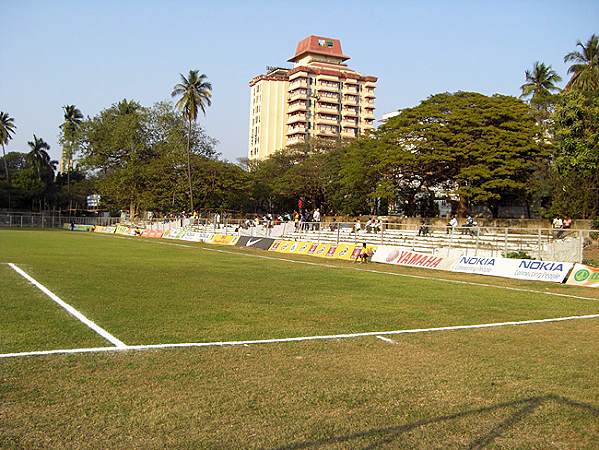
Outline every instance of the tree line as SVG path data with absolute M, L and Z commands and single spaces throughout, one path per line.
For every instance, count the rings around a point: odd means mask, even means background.
M 400 213 L 407 215 L 437 216 L 437 199 L 449 199 L 458 214 L 464 214 L 476 207 L 485 207 L 495 217 L 503 205 L 520 205 L 531 215 L 569 215 L 576 218 L 595 217 L 599 212 L 599 43 L 596 34 L 564 57 L 570 78 L 562 91 L 557 85 L 562 79 L 550 66 L 538 61 L 526 72 L 520 98 L 502 95 L 487 96 L 473 92 L 439 93 L 410 108 L 404 109 L 373 132 L 353 140 L 313 139 L 283 149 L 264 161 L 225 162 L 215 150 L 217 142 L 196 122 L 200 111 L 205 114 L 212 98 L 212 86 L 205 75 L 190 70 L 171 91 L 176 103 L 164 101 L 148 107 L 127 99 L 113 104 L 92 117 L 86 117 L 73 105 L 64 106 L 64 121 L 59 128 L 63 166 L 56 176 L 57 163 L 48 156 L 49 145 L 36 135 L 29 143 L 29 153 L 4 152 L 4 146 L 15 133 L 14 118 L 0 112 L 0 139 L 3 149 L 3 176 L 0 182 L 0 208 L 27 209 L 85 209 L 85 196 L 93 192 L 102 195 L 101 208 L 116 212 L 125 208 L 135 215 L 147 210 L 162 213 L 198 210 L 228 210 L 252 213 L 292 211 L 301 197 L 307 207 L 320 207 L 325 213 L 350 215 Z

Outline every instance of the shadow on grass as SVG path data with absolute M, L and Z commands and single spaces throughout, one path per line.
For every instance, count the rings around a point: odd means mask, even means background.
M 277 448 L 273 450 L 290 450 L 316 448 L 337 444 L 346 444 L 350 447 L 355 448 L 357 443 L 352 444 L 352 441 L 364 439 L 373 439 L 373 443 L 364 445 L 363 449 L 373 449 L 393 442 L 402 434 L 422 426 L 440 423 L 461 418 L 494 411 L 505 408 L 515 407 L 519 408 L 507 418 L 495 426 L 488 432 L 473 440 L 466 448 L 473 449 L 482 449 L 489 445 L 497 438 L 531 414 L 540 406 L 546 403 L 555 402 L 565 407 L 572 407 L 584 410 L 588 414 L 599 416 L 599 408 L 590 404 L 576 401 L 558 395 L 547 395 L 524 399 L 466 411 L 454 414 L 425 419 L 398 426 L 375 429 L 318 440 L 299 442 Z

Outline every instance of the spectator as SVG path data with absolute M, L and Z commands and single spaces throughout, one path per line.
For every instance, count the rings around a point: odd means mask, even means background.
M 330 231 L 333 232 L 337 230 L 338 228 L 338 224 L 335 217 L 333 217 L 332 222 L 330 224 Z
M 418 236 L 427 236 L 430 232 L 430 228 L 424 219 L 421 222 L 420 228 L 419 226 Z
M 321 215 L 319 209 L 317 207 L 313 213 L 313 225 L 312 229 L 315 230 L 319 231 L 320 227 Z
M 447 225 L 447 234 L 453 233 L 454 231 L 458 226 L 458 222 L 456 217 L 452 215 L 450 220 Z
M 557 215 L 553 220 L 552 225 L 555 231 L 553 232 L 554 238 L 560 239 L 563 235 L 563 231 L 562 230 L 563 226 L 563 222 L 561 218 Z
M 375 221 L 371 218 L 369 218 L 365 225 L 365 229 L 367 233 L 371 233 L 373 228 L 374 222 Z
M 300 222 L 300 214 L 296 211 L 294 209 L 293 216 L 293 220 L 295 224 L 295 230 L 298 231 Z
M 352 228 L 352 232 L 358 234 L 361 230 L 361 224 L 359 218 L 356 218 L 355 223 L 354 223 Z
M 571 229 L 573 221 L 572 221 L 571 217 L 567 216 L 566 216 L 564 220 L 562 225 L 563 229 Z
M 378 218 L 374 220 L 373 227 L 373 231 L 376 233 L 378 233 L 382 231 L 382 220 L 379 218 Z

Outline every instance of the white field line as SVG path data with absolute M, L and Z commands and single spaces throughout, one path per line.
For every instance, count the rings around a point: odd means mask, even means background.
M 433 281 L 472 286 L 487 287 L 512 291 L 538 294 L 583 300 L 599 301 L 599 299 L 595 298 L 562 293 L 550 292 L 531 289 L 507 286 L 503 286 L 492 284 L 443 278 L 438 276 L 432 277 L 371 269 L 367 269 L 356 267 L 339 266 L 331 264 L 314 262 L 262 255 L 258 255 L 204 247 L 166 242 L 156 239 L 148 239 L 143 241 L 157 244 L 187 248 L 213 252 L 271 260 L 282 261 L 299 264 L 338 269 L 345 269 L 378 274 Z M 131 240 L 137 240 L 137 238 L 130 238 L 123 236 L 115 236 L 113 237 Z M 105 237 L 110 237 L 110 235 L 105 235 Z
M 397 344 L 397 342 L 389 338 L 383 337 L 385 336 L 378 335 L 375 337 L 387 343 L 392 344 Z
M 0 354 L 0 358 L 7 358 L 61 354 L 86 353 L 138 350 L 163 349 L 173 348 L 198 347 L 238 346 L 309 341 L 346 339 L 373 336 L 381 338 L 385 335 L 395 335 L 464 330 L 535 324 L 599 318 L 599 313 L 590 315 L 572 316 L 554 318 L 481 324 L 452 326 L 386 331 L 365 332 L 330 335 L 322 335 L 298 337 L 270 339 L 238 341 L 202 342 L 194 343 L 173 343 L 163 344 L 133 345 L 121 347 L 102 347 L 25 352 Z
M 107 331 L 93 322 L 73 307 L 65 302 L 55 294 L 16 265 L 12 263 L 7 263 L 11 268 L 40 290 L 56 303 L 64 309 L 71 315 L 86 325 L 98 334 L 119 348 L 123 348 L 127 347 L 125 343 L 118 339 Z

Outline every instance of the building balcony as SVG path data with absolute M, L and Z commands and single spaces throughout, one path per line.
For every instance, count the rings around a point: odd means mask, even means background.
M 335 92 L 335 93 L 339 91 L 339 85 L 337 84 L 327 85 L 329 84 L 321 84 L 319 83 L 317 87 L 318 91 Z
M 342 113 L 345 118 L 345 116 L 350 117 L 357 117 L 358 115 L 358 109 L 356 108 L 348 108 L 344 107 L 342 110 Z
M 288 127 L 286 135 L 288 136 L 298 135 L 296 134 L 304 135 L 306 131 L 306 130 L 305 126 L 295 126 L 293 127 Z
M 320 136 L 337 136 L 339 135 L 339 131 L 338 130 L 330 129 L 316 129 L 316 134 Z
M 295 89 L 302 88 L 307 88 L 308 86 L 307 80 L 303 78 L 300 78 L 293 82 L 289 83 L 288 90 L 290 92 Z
M 358 95 L 359 93 L 359 89 L 358 91 L 357 85 L 349 85 L 348 87 L 347 83 L 345 86 L 344 84 L 343 93 L 345 94 Z
M 358 103 L 358 97 L 356 96 L 344 96 L 343 99 L 343 104 L 357 105 Z
M 303 134 L 294 134 L 296 135 L 291 135 L 287 137 L 287 142 L 288 146 L 290 144 L 300 143 L 305 141 L 305 135 Z
M 290 92 L 289 95 L 289 100 L 291 101 L 300 99 L 307 100 L 308 96 L 307 91 L 295 90 L 297 91 Z
M 303 102 L 293 102 L 295 103 L 290 103 L 288 107 L 288 113 L 291 113 L 297 111 L 306 111 L 307 109 L 307 103 Z
M 289 76 L 289 80 L 290 84 L 293 80 L 303 79 L 307 79 L 308 77 L 308 73 L 303 71 L 299 71 Z
M 368 98 L 372 98 L 372 99 L 376 98 L 374 91 L 374 90 L 370 92 L 368 91 L 364 91 L 363 93 L 363 97 Z
M 357 130 L 355 129 L 343 129 L 341 133 L 341 137 L 346 138 L 355 138 L 357 135 Z
M 288 114 L 287 124 L 300 123 L 304 123 L 307 121 L 306 116 L 305 114 L 290 114 L 289 116 Z
M 322 103 L 318 102 L 315 109 L 317 113 L 331 114 L 338 114 L 339 109 L 338 109 L 337 105 Z
M 343 127 L 356 128 L 358 127 L 358 121 L 354 120 L 347 120 L 345 119 L 341 121 Z
M 315 118 L 315 122 L 321 124 L 337 125 L 338 123 L 338 118 L 329 116 L 327 117 L 318 116 Z

